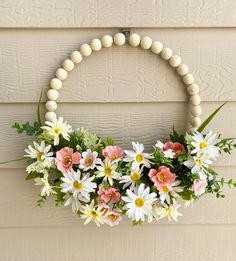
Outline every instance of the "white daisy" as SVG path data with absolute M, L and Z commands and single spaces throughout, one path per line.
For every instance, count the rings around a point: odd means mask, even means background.
M 169 204 L 170 204 L 170 195 L 175 198 L 178 197 L 178 193 L 183 191 L 183 188 L 179 186 L 181 182 L 181 181 L 178 180 L 176 181 L 169 185 L 169 184 L 159 187 L 162 189 L 160 190 L 159 191 L 160 199 L 162 203 L 165 201 Z
M 85 174 L 83 177 L 78 169 L 76 173 L 72 168 L 72 170 L 62 174 L 65 176 L 60 179 L 64 182 L 60 185 L 62 189 L 61 191 L 64 193 L 70 192 L 74 194 L 72 195 L 82 201 L 87 202 L 90 200 L 90 193 L 95 192 L 95 188 L 97 187 L 97 184 L 91 181 L 96 177 L 94 176 L 90 177 L 89 174 Z
M 117 167 L 117 165 L 118 164 L 114 163 L 107 158 L 103 161 L 105 162 L 101 162 L 101 166 L 97 166 L 98 171 L 95 172 L 97 178 L 98 177 L 104 177 L 103 180 L 108 181 L 111 186 L 113 185 L 113 179 L 119 180 L 121 175 L 121 174 L 116 171 Z
M 41 196 L 49 196 L 53 194 L 57 194 L 56 191 L 54 191 L 52 186 L 49 184 L 48 177 L 48 173 L 46 172 L 45 171 L 43 179 L 38 177 L 34 179 L 36 187 L 37 186 L 43 186 L 41 192 Z
M 135 169 L 141 165 L 142 163 L 145 167 L 150 168 L 151 166 L 151 164 L 149 159 L 153 158 L 152 157 L 151 155 L 147 153 L 143 153 L 144 149 L 144 145 L 140 143 L 138 143 L 132 142 L 133 147 L 134 151 L 126 150 L 124 151 L 126 155 L 126 156 L 124 159 L 124 161 L 128 162 L 132 162 L 132 168 Z
M 202 155 L 199 157 L 195 156 L 191 157 L 186 161 L 184 161 L 184 165 L 188 167 L 191 171 L 193 173 L 198 173 L 204 171 L 206 171 L 205 168 L 208 168 L 209 165 L 213 163 L 212 162 L 206 155 Z
M 67 206 L 71 204 L 72 206 L 72 210 L 74 213 L 78 211 L 81 207 L 81 203 L 78 198 L 73 196 L 74 195 L 68 195 L 68 194 L 64 196 L 65 201 L 64 206 Z
M 215 159 L 216 156 L 219 156 L 220 148 L 216 146 L 215 146 L 219 141 L 217 134 L 214 134 L 211 130 L 205 137 L 200 133 L 199 132 L 195 132 L 192 136 L 193 142 L 190 143 L 194 146 L 194 150 L 190 153 L 192 154 L 196 154 L 200 153 L 201 154 L 203 153 L 210 157 Z
M 37 170 L 39 170 L 36 172 L 43 172 L 45 168 L 49 168 L 51 167 L 54 160 L 53 156 L 53 152 L 50 152 L 51 146 L 51 145 L 46 146 L 44 141 L 42 141 L 39 145 L 37 142 L 33 142 L 33 146 L 29 145 L 27 149 L 25 149 L 25 152 L 29 154 L 24 156 L 30 158 L 38 160 L 34 162 L 28 166 L 26 170 L 28 173 L 31 172 L 36 169 Z
M 169 149 L 165 151 L 163 151 L 164 157 L 173 159 L 175 157 L 176 153 L 171 150 L 173 149 Z
M 157 207 L 155 211 L 156 211 L 156 215 L 158 219 L 162 219 L 166 217 L 168 217 L 168 220 L 171 221 L 173 220 L 177 222 L 179 220 L 177 220 L 179 216 L 183 216 L 179 211 L 178 213 L 178 208 L 181 206 L 177 204 L 175 200 L 174 203 L 170 205 L 164 204 L 163 203 L 163 207 Z
M 158 195 L 154 192 L 150 193 L 150 187 L 146 187 L 146 189 L 144 184 L 140 184 L 142 185 L 135 187 L 133 191 L 129 190 L 130 189 L 126 190 L 126 195 L 128 196 L 123 196 L 122 199 L 126 202 L 125 206 L 127 216 L 133 220 L 138 221 L 145 221 L 145 217 L 149 216 L 152 210 L 152 204 L 157 200 L 156 196 Z
M 140 179 L 142 175 L 142 171 L 143 167 L 142 169 L 136 168 L 138 169 L 131 170 L 131 171 L 130 175 L 125 175 L 121 176 L 120 181 L 119 183 L 124 184 L 123 187 L 123 189 L 127 188 L 128 186 L 130 190 L 133 190 L 136 184 L 136 181 L 140 180 Z
M 93 220 L 99 228 L 100 224 L 104 224 L 103 216 L 104 212 L 103 206 L 94 206 L 94 201 L 93 199 L 90 205 L 86 204 L 87 205 L 82 206 L 81 213 L 82 213 L 80 217 L 83 219 L 86 219 L 84 224 L 87 224 Z
M 52 122 L 46 121 L 45 124 L 49 126 L 43 126 L 42 129 L 46 131 L 46 133 L 50 135 L 54 141 L 54 145 L 58 145 L 59 143 L 59 139 L 60 135 L 62 135 L 64 139 L 69 140 L 70 137 L 69 134 L 72 130 L 72 127 L 65 121 L 64 123 L 62 117 L 59 117 L 59 119 L 54 118 Z

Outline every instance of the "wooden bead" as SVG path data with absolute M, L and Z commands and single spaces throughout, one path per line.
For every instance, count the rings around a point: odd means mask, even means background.
M 192 74 L 189 73 L 185 75 L 182 80 L 183 80 L 183 82 L 187 85 L 193 84 L 194 82 L 194 78 Z
M 74 64 L 72 60 L 71 59 L 68 59 L 64 60 L 63 64 L 63 68 L 68 72 L 72 71 L 74 68 Z
M 101 50 L 102 46 L 102 44 L 100 40 L 101 39 L 93 39 L 90 44 L 90 45 L 92 49 L 92 50 L 96 52 Z
M 59 95 L 59 92 L 57 90 L 51 89 L 49 90 L 48 90 L 47 94 L 47 98 L 50 100 L 54 101 L 58 99 Z
M 173 53 L 171 49 L 167 47 L 168 48 L 164 48 L 161 53 L 161 58 L 165 60 L 169 60 L 171 57 Z
M 200 126 L 201 125 L 201 121 L 200 117 L 194 117 L 191 119 L 191 123 L 192 127 L 196 128 Z
M 185 64 L 181 64 L 176 68 L 178 69 L 176 69 L 178 74 L 181 76 L 183 76 L 187 74 L 189 70 L 188 66 Z
M 181 63 L 181 57 L 177 55 L 173 55 L 170 59 L 169 62 L 170 66 L 176 68 L 174 67 L 178 67 Z
M 66 70 L 62 68 L 58 68 L 60 69 L 57 69 L 56 74 L 57 78 L 59 78 L 61 80 L 65 80 L 67 78 L 68 74 Z
M 46 109 L 51 112 L 55 111 L 57 108 L 57 103 L 55 101 L 51 100 L 49 101 L 47 101 L 46 104 Z
M 104 35 L 106 36 L 103 36 L 101 40 L 102 44 L 103 47 L 108 48 L 112 46 L 113 42 L 113 38 L 109 35 Z
M 157 41 L 156 41 L 152 43 L 151 50 L 153 53 L 158 54 L 163 50 L 163 44 L 161 42 Z
M 133 47 L 137 47 L 140 43 L 141 39 L 139 35 L 135 33 L 134 33 L 130 35 L 129 40 L 129 44 Z
M 83 59 L 81 53 L 78 51 L 74 51 L 71 53 L 71 57 L 70 57 L 72 61 L 76 64 L 80 63 L 82 60 Z
M 117 33 L 116 35 L 115 33 L 114 40 L 115 45 L 120 46 L 124 45 L 126 40 L 125 37 L 126 36 L 122 33 Z
M 61 89 L 62 85 L 62 81 L 61 80 L 57 78 L 53 78 L 50 82 L 50 87 L 53 89 L 57 90 Z
M 52 122 L 54 118 L 55 120 L 57 117 L 55 112 L 48 111 L 50 112 L 46 112 L 45 117 L 46 121 L 48 121 Z
M 80 47 L 80 53 L 84 56 L 86 57 L 91 55 L 92 51 L 92 50 L 89 44 L 82 44 Z
M 143 38 L 142 36 L 141 43 L 140 44 L 143 49 L 149 49 L 151 47 L 152 43 L 152 39 L 150 37 L 146 36 L 144 36 Z
M 194 105 L 191 109 L 191 114 L 196 117 L 196 116 L 200 116 L 202 112 L 202 110 L 201 106 L 197 105 L 195 107 Z
M 192 105 L 196 105 L 195 106 L 200 104 L 201 103 L 201 99 L 199 95 L 194 95 L 190 97 L 190 102 Z
M 192 85 L 187 86 L 187 90 L 190 95 L 195 95 L 199 93 L 199 89 L 198 85 L 194 84 L 190 84 Z

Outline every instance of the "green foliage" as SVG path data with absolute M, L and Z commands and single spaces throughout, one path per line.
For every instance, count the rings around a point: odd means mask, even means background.
M 41 127 L 39 123 L 39 122 L 36 121 L 32 126 L 29 122 L 27 122 L 21 125 L 18 123 L 14 123 L 12 127 L 13 128 L 15 128 L 18 134 L 21 134 L 25 132 L 26 135 L 31 136 L 38 136 L 42 131 Z
M 46 200 L 48 199 L 46 198 L 48 197 L 39 195 L 39 199 L 37 201 L 37 205 L 38 207 L 42 207 L 43 205 L 44 203 L 45 205 Z
M 185 135 L 179 134 L 175 131 L 174 126 L 172 131 L 174 132 L 171 134 L 170 133 L 170 138 L 172 142 L 178 142 L 184 145 L 185 145 Z
M 38 177 L 42 177 L 42 174 L 36 172 L 32 172 L 28 174 L 25 179 L 27 180 L 31 180 L 34 179 Z
M 232 150 L 236 148 L 236 146 L 235 139 L 233 138 L 225 138 L 227 139 L 223 139 L 216 145 L 219 146 L 221 150 L 222 150 L 226 153 L 231 154 Z
M 169 158 L 164 157 L 161 153 L 160 149 L 156 147 L 154 147 L 153 158 L 153 160 L 152 160 L 155 166 L 155 167 L 159 167 L 159 166 L 163 165 L 173 168 L 172 164 L 172 160 Z

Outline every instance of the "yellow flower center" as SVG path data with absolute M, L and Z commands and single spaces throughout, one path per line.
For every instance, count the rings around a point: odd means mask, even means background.
M 140 163 L 143 161 L 143 155 L 140 153 L 136 155 L 136 160 L 139 164 Z
M 140 174 L 137 172 L 133 172 L 131 176 L 130 177 L 132 181 L 136 181 L 140 179 Z
M 74 188 L 79 190 L 82 189 L 83 185 L 83 184 L 77 181 L 74 181 L 73 186 Z
M 106 176 L 110 176 L 112 172 L 112 169 L 109 167 L 105 167 L 104 172 Z
M 37 160 L 41 162 L 45 161 L 44 160 L 44 156 L 43 158 L 44 154 L 43 152 L 38 152 L 37 156 Z
M 61 128 L 57 127 L 56 128 L 55 126 L 54 131 L 57 135 L 61 130 Z
M 158 180 L 163 181 L 165 180 L 165 176 L 161 173 L 159 175 L 159 172 L 157 176 Z
M 87 157 L 85 161 L 85 163 L 88 167 L 89 166 L 92 164 L 93 160 L 91 157 Z
M 200 145 L 200 149 L 203 149 L 207 147 L 208 146 L 206 142 L 205 141 L 201 141 L 199 147 Z
M 112 161 L 116 160 L 116 156 L 114 155 L 112 155 L 111 158 Z
M 144 199 L 139 197 L 137 199 L 136 197 L 135 204 L 137 207 L 142 207 L 144 204 Z
M 196 162 L 196 163 L 198 166 L 202 166 L 202 160 L 201 159 L 197 159 Z
M 97 215 L 96 211 L 92 210 L 94 211 L 90 211 L 92 212 L 90 213 L 92 218 L 94 219 L 98 216 Z
M 112 219 L 110 220 L 114 221 L 118 218 L 117 215 L 113 214 L 109 214 L 108 216 L 107 214 L 107 218 Z
M 167 186 L 163 186 L 162 189 L 164 193 L 168 193 L 170 191 L 168 187 Z

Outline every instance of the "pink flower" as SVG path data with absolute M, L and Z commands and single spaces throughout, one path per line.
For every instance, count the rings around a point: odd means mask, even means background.
M 121 219 L 121 214 L 119 212 L 111 210 L 110 210 L 108 211 L 107 211 L 104 217 L 104 222 L 109 225 L 111 226 L 118 225 L 119 225 L 119 223 Z
M 72 169 L 73 164 L 79 164 L 80 159 L 81 157 L 80 153 L 77 152 L 73 153 L 73 149 L 68 147 L 66 147 L 56 152 L 56 158 L 55 163 L 57 167 L 57 169 L 61 171 L 62 172 L 66 173 L 68 171 Z
M 115 203 L 118 203 L 120 200 L 121 195 L 120 194 L 116 188 L 112 187 L 110 187 L 107 189 L 101 186 L 100 185 L 98 192 L 99 197 L 100 201 L 105 202 L 103 203 L 107 203 L 111 201 Z
M 106 158 L 107 158 L 111 161 L 116 162 L 123 158 L 124 153 L 123 149 L 117 146 L 107 146 L 104 150 L 103 148 L 102 155 Z
M 165 151 L 169 150 L 169 149 L 173 151 L 175 153 L 175 157 L 179 156 L 177 155 L 183 152 L 184 150 L 184 146 L 181 144 L 177 142 L 166 142 L 164 145 L 163 149 L 161 150 Z
M 198 180 L 194 180 L 194 182 L 192 186 L 193 192 L 194 190 L 195 195 L 199 196 L 203 194 L 204 193 L 205 193 L 207 185 L 207 180 L 203 179 L 204 180 L 200 179 L 196 179 Z
M 89 148 L 87 151 L 82 153 L 82 158 L 81 158 L 79 167 L 82 169 L 84 169 L 86 171 L 90 169 L 94 169 L 96 166 L 96 164 L 101 164 L 101 159 L 97 158 L 98 154 L 96 151 L 94 151 L 92 152 Z
M 154 186 L 159 190 L 161 191 L 163 186 L 170 185 L 174 182 L 176 177 L 174 173 L 172 173 L 168 167 L 165 166 L 161 166 L 157 169 L 159 170 L 153 169 L 151 169 L 148 174 L 152 182 L 154 182 Z

